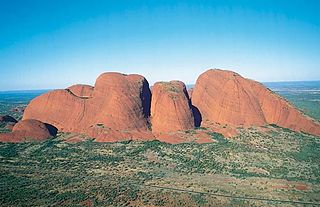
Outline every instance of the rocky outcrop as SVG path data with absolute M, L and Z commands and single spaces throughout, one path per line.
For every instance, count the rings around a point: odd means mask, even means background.
M 36 120 L 31 119 L 28 119 L 20 121 L 16 124 L 15 124 L 11 133 L 8 133 L 0 134 L 0 141 L 3 142 L 13 142 L 32 141 L 43 141 L 47 139 L 52 136 L 55 136 L 57 132 L 57 129 L 51 125 L 43 123 L 43 122 Z
M 255 81 L 249 80 L 250 86 L 254 92 L 255 96 L 259 99 L 259 102 L 265 118 L 266 122 L 270 124 L 275 124 L 282 127 L 291 129 L 291 130 L 299 132 L 303 132 L 315 135 L 320 135 L 320 123 L 305 115 L 300 111 L 283 98 L 265 87 L 261 84 Z
M 102 126 L 106 129 L 121 130 L 132 130 L 143 131 L 148 130 L 149 125 L 148 120 L 150 113 L 150 103 L 151 95 L 148 83 L 145 78 L 139 75 L 126 75 L 118 73 L 104 73 L 98 77 L 91 97 L 84 97 L 73 89 L 78 87 L 72 87 L 66 90 L 54 90 L 33 99 L 27 107 L 22 119 L 36 119 L 56 126 L 60 131 L 71 132 L 85 133 L 92 130 L 95 126 Z
M 36 119 L 41 121 L 45 123 L 48 123 L 58 128 L 58 130 L 67 132 L 71 132 L 82 127 L 85 120 L 83 119 L 86 112 L 86 107 L 85 107 L 87 99 L 83 99 L 76 96 L 72 93 L 67 90 L 61 90 L 54 90 L 39 96 L 34 99 L 30 102 L 25 110 L 23 117 L 23 120 L 28 119 Z
M 109 142 L 127 140 L 150 140 L 157 139 L 171 143 L 176 143 L 190 141 L 209 142 L 211 138 L 203 135 L 209 132 L 218 132 L 228 137 L 236 136 L 238 127 L 261 126 L 269 124 L 274 124 L 297 131 L 302 131 L 316 135 L 320 135 L 319 123 L 304 115 L 285 100 L 258 83 L 242 77 L 234 72 L 221 70 L 210 70 L 199 76 L 194 88 L 189 91 L 190 99 L 184 83 L 179 81 L 159 82 L 152 87 L 152 99 L 148 81 L 141 75 L 128 75 L 111 72 L 100 75 L 97 79 L 94 87 L 86 85 L 75 85 L 63 90 L 53 90 L 32 100 L 25 110 L 23 120 L 35 119 L 55 126 L 59 131 L 72 132 L 80 138 L 82 133 L 101 142 Z M 192 130 L 201 126 L 204 131 Z
M 185 84 L 180 81 L 172 81 L 168 82 L 159 82 L 154 84 L 152 91 L 151 114 L 152 132 L 168 132 L 173 131 L 186 130 L 191 129 L 195 127 L 193 114 Z
M 118 73 L 105 73 L 100 75 L 96 81 L 95 87 L 92 99 L 88 100 L 88 106 L 92 112 L 85 116 L 87 116 L 94 120 L 94 124 L 104 124 L 105 127 L 111 128 L 114 130 L 148 130 L 148 119 L 150 115 L 150 108 L 151 94 L 147 80 L 143 76 L 137 75 L 126 75 Z
M 67 90 L 68 90 L 74 94 L 75 95 L 79 97 L 85 98 L 89 98 L 92 97 L 93 92 L 94 88 L 93 86 L 81 84 L 75 84 L 77 85 L 73 85 L 67 88 Z
M 268 124 L 274 124 L 291 129 L 295 131 L 303 131 L 311 134 L 320 135 L 320 127 L 319 123 L 304 115 L 285 100 L 268 89 L 258 82 L 244 78 L 238 74 L 231 71 L 219 70 L 209 70 L 200 75 L 193 90 L 192 97 L 192 104 L 198 108 L 201 114 L 203 121 L 234 126 L 260 126 Z

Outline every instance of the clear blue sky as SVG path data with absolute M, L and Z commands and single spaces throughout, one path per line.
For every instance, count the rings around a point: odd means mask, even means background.
M 129 1 L 85 0 L 0 0 L 0 67 L 1 73 L 0 90 L 23 89 L 62 88 L 75 83 L 93 84 L 97 76 L 104 71 L 120 71 L 124 73 L 142 73 L 152 85 L 155 81 L 177 79 L 190 83 L 194 83 L 198 75 L 209 68 L 221 68 L 234 70 L 246 77 L 261 81 L 320 80 L 320 1 L 302 0 L 226 0 L 216 1 L 212 0 L 192 1 L 133 0 Z

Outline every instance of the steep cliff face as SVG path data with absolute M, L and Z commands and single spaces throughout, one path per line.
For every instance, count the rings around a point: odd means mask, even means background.
M 209 70 L 200 75 L 197 81 L 192 94 L 192 102 L 199 110 L 202 116 L 202 120 L 222 124 L 226 124 L 236 126 L 260 126 L 268 124 L 276 124 L 282 127 L 290 128 L 295 131 L 302 131 L 317 135 L 320 135 L 320 124 L 304 115 L 282 98 L 275 94 L 259 83 L 245 78 L 231 71 L 219 70 Z
M 159 82 L 154 84 L 152 91 L 151 114 L 152 132 L 172 132 L 182 130 L 186 130 L 194 128 L 194 119 L 187 91 L 184 83 L 180 81 L 172 81 L 168 82 Z

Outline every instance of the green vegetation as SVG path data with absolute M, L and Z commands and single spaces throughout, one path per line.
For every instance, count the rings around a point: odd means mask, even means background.
M 122 205 L 137 206 L 145 205 L 166 206 L 206 206 L 214 204 L 222 206 L 228 205 L 233 206 L 241 205 L 274 206 L 282 205 L 286 206 L 290 204 L 268 201 L 234 199 L 208 195 L 204 193 L 216 193 L 221 194 L 283 200 L 298 200 L 319 203 L 320 175 L 320 138 L 305 134 L 290 132 L 278 127 L 276 132 L 265 133 L 259 132 L 254 129 L 247 130 L 242 129 L 240 135 L 232 139 L 226 139 L 220 134 L 212 133 L 212 138 L 217 142 L 205 144 L 189 143 L 171 145 L 157 141 L 141 142 L 128 141 L 115 143 L 97 143 L 92 140 L 73 144 L 66 143 L 62 141 L 67 134 L 60 133 L 56 138 L 40 143 L 22 143 L 16 144 L 0 143 L 0 199 L 3 206 L 69 206 L 80 205 L 84 202 L 88 202 L 97 206 L 117 206 Z M 192 191 L 203 192 L 203 194 L 173 191 L 166 188 L 174 188 Z M 305 186 L 305 190 L 296 189 L 298 185 Z M 163 189 L 150 186 L 166 187 Z
M 260 132 L 253 128 L 247 129 L 237 128 L 241 132 L 236 138 L 228 139 L 217 133 L 210 134 L 215 142 L 206 144 L 188 143 L 172 145 L 156 141 L 141 142 L 133 141 L 128 141 L 113 143 L 97 143 L 91 140 L 73 144 L 62 141 L 67 137 L 72 135 L 68 133 L 60 133 L 54 138 L 41 143 L 34 142 L 13 144 L 9 143 L 0 143 L 0 206 L 146 206 L 299 206 L 298 204 L 274 201 L 276 200 L 297 201 L 320 203 L 320 138 L 304 133 L 296 133 L 291 130 L 274 125 L 264 127 L 265 130 L 273 129 L 269 132 Z M 44 91 L 28 93 L 0 93 L 0 115 L 8 114 L 18 119 L 22 117 L 22 110 L 31 99 Z M 298 92 L 289 90 L 278 92 L 308 114 L 320 121 L 319 100 L 319 92 Z M 238 197 L 251 197 L 268 199 L 263 201 L 255 199 L 247 200 Z M 194 134 L 198 130 L 206 130 L 206 128 L 199 127 L 186 133 Z M 4 123 L 0 128 L 0 133 L 9 132 Z M 108 127 L 99 123 L 97 127 Z M 231 197 L 217 196 L 226 195 Z

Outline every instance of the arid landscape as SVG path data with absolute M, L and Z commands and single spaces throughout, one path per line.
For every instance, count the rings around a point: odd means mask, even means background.
M 0 207 L 198 207 L 275 207 L 320 206 L 320 0 L 314 0 L 27 0 L 0 0 Z
M 169 131 L 160 131 L 175 126 L 163 125 L 180 115 L 167 116 L 171 105 L 167 105 L 166 113 L 159 115 L 161 125 L 153 124 L 145 131 L 132 133 L 128 130 L 121 133 L 107 130 L 102 138 L 100 134 L 96 137 L 75 131 L 64 132 L 61 128 L 56 135 L 44 134 L 47 138 L 38 140 L 31 137 L 19 138 L 13 137 L 13 142 L 7 139 L 0 144 L 1 174 L 1 202 L 5 206 L 120 206 L 291 206 L 319 205 L 320 183 L 320 164 L 320 138 L 304 132 L 296 132 L 288 128 L 266 123 L 254 126 L 214 123 L 202 120 L 199 126 L 192 125 L 185 129 L 173 129 Z M 280 95 L 270 91 L 277 99 L 282 94 L 293 102 L 290 103 L 281 98 L 287 105 L 302 114 L 301 110 L 313 116 L 313 123 L 317 123 L 318 117 L 316 113 L 319 106 L 319 86 L 315 83 L 310 87 L 305 84 L 308 90 L 301 91 L 292 86 L 284 90 L 285 82 L 276 86 L 269 86 Z M 2 113 L 9 115 L 23 125 L 23 130 L 28 130 L 23 118 L 27 104 L 35 97 L 43 97 L 55 91 L 37 91 L 9 94 L 2 92 Z M 166 91 L 166 87 L 179 94 L 180 84 L 187 98 L 186 88 L 183 83 L 176 82 L 153 86 L 151 91 Z M 2 135 L 11 134 L 10 124 L 16 127 L 8 117 L 1 119 Z M 306 107 L 296 108 L 303 99 L 315 105 L 310 108 Z M 169 91 L 169 96 L 164 95 L 160 96 L 173 101 L 181 100 L 175 95 L 172 100 Z M 99 130 L 106 130 L 105 126 L 99 121 L 96 126 Z M 153 96 L 151 103 L 150 121 L 155 113 L 152 109 Z M 80 90 L 75 92 L 83 96 L 89 92 Z M 191 123 L 196 123 L 198 118 L 192 117 Z M 36 128 L 32 122 L 32 131 L 35 135 Z M 185 100 L 186 108 L 192 102 Z M 194 96 L 194 91 L 189 91 L 190 97 Z M 43 118 L 51 118 L 47 113 Z M 16 128 L 19 137 L 23 136 Z M 46 110 L 43 105 L 40 110 Z M 157 127 L 154 133 L 152 127 Z M 190 113 L 195 116 L 191 108 Z M 304 115 L 305 119 L 312 120 Z

